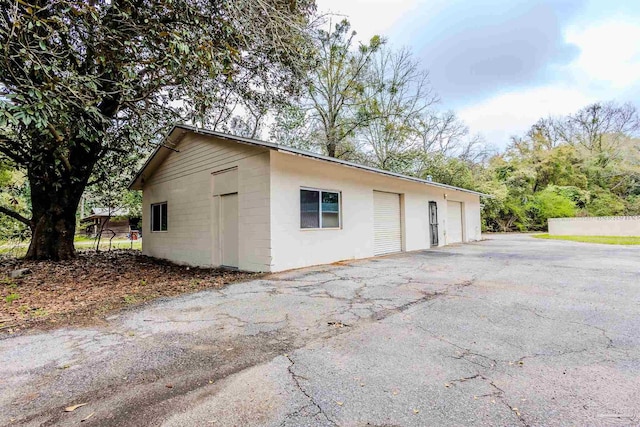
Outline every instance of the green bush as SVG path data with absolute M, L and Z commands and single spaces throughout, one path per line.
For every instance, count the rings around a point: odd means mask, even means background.
M 617 196 L 607 191 L 599 190 L 593 194 L 591 200 L 586 207 L 590 216 L 613 216 L 624 215 L 626 212 L 626 207 L 624 201 Z
M 626 213 L 628 215 L 640 215 L 640 196 L 632 196 L 627 199 Z
M 591 198 L 590 191 L 581 189 L 575 186 L 565 186 L 549 185 L 547 189 L 574 202 L 575 206 L 579 209 L 585 208 L 590 201 Z
M 565 196 L 558 194 L 552 189 L 548 188 L 536 194 L 528 204 L 527 211 L 530 221 L 530 229 L 535 230 L 547 230 L 547 220 L 550 218 L 574 217 L 576 213 L 576 205 L 572 200 Z

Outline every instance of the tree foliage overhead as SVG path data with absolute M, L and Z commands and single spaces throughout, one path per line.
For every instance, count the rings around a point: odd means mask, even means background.
M 275 92 L 294 90 L 304 72 L 311 49 L 306 30 L 308 19 L 315 7 L 313 0 L 110 0 L 76 1 L 50 0 L 0 0 L 0 154 L 26 173 L 31 191 L 31 218 L 0 205 L 0 212 L 28 225 L 34 233 L 28 256 L 32 258 L 65 258 L 74 256 L 73 241 L 75 212 L 82 193 L 94 176 L 117 173 L 114 169 L 122 166 L 124 157 L 134 163 L 144 152 L 144 147 L 168 123 L 176 120 L 197 118 L 220 103 L 220 88 L 233 87 L 234 96 L 253 101 L 266 98 Z
M 380 36 L 373 36 L 367 44 L 360 43 L 354 50 L 356 32 L 351 30 L 351 25 L 347 20 L 343 20 L 327 31 L 322 29 L 316 30 L 315 39 L 318 56 L 308 84 L 306 96 L 310 102 L 311 117 L 317 124 L 324 150 L 329 157 L 340 157 L 346 151 L 344 142 L 356 130 L 366 125 L 369 119 L 369 113 L 365 108 L 362 95 L 365 89 L 364 80 L 371 58 L 385 42 Z

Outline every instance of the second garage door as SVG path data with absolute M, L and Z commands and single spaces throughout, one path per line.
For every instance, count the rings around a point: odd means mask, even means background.
M 461 243 L 463 240 L 462 215 L 462 203 L 458 202 L 451 201 L 447 201 L 447 222 L 446 226 L 447 234 L 447 239 L 446 237 L 447 244 L 457 243 Z
M 396 193 L 373 191 L 374 207 L 374 254 L 377 255 L 396 252 L 400 252 L 402 248 L 401 218 L 400 199 L 400 195 Z

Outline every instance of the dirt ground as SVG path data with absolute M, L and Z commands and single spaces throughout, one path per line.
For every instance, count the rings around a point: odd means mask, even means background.
M 0 259 L 0 332 L 11 333 L 37 326 L 41 328 L 57 327 L 68 324 L 85 324 L 99 322 L 112 311 L 142 303 L 159 297 L 172 296 L 212 288 L 218 288 L 228 283 L 255 277 L 251 274 L 219 269 L 204 269 L 180 266 L 141 255 L 139 251 L 119 250 L 110 252 L 81 252 L 76 260 L 56 262 L 27 261 L 14 258 Z M 18 279 L 9 279 L 10 271 L 24 268 L 29 269 L 30 273 Z

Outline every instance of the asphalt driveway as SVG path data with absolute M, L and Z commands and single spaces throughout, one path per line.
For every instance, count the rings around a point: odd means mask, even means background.
M 156 302 L 109 318 L 105 325 L 7 337 L 0 340 L 0 425 L 75 425 L 82 425 L 253 426 L 343 425 L 347 426 L 574 425 L 640 425 L 640 248 L 542 240 L 520 235 L 495 236 L 478 243 L 288 272 L 224 288 Z M 68 413 L 62 409 L 79 402 L 88 404 Z

